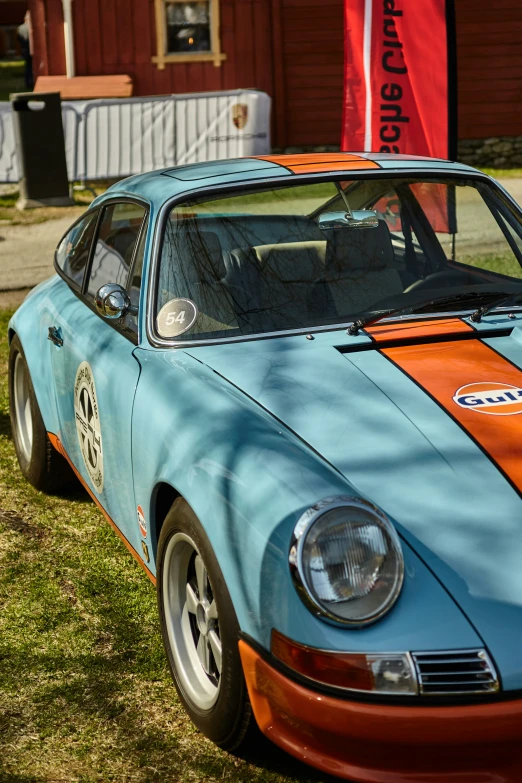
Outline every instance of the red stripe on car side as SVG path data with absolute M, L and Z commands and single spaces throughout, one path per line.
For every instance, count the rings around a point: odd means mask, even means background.
M 74 465 L 60 440 L 55 434 L 48 432 L 47 434 L 54 448 L 67 460 L 78 479 L 101 511 L 107 521 L 111 526 L 134 558 L 144 570 L 149 578 L 153 585 L 156 585 L 156 578 L 148 568 L 146 564 L 120 530 L 111 518 Z

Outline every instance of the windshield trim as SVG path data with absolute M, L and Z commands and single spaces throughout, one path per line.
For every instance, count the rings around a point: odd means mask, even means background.
M 276 186 L 304 185 L 329 181 L 342 178 L 343 172 L 322 173 L 313 175 L 287 176 L 249 180 L 190 189 L 167 200 L 162 206 L 156 221 L 147 283 L 146 333 L 149 344 L 157 348 L 186 348 L 252 341 L 287 336 L 295 336 L 334 331 L 343 331 L 352 325 L 356 319 L 349 320 L 344 324 L 332 323 L 327 325 L 303 327 L 302 329 L 287 329 L 270 332 L 261 332 L 249 335 L 238 335 L 234 337 L 215 337 L 211 338 L 175 340 L 160 337 L 156 330 L 155 317 L 157 298 L 157 281 L 161 260 L 162 243 L 168 218 L 173 208 L 194 197 L 207 195 L 216 196 L 236 191 L 240 189 L 254 191 Z M 439 180 L 443 177 L 450 179 L 469 179 L 489 184 L 522 221 L 522 209 L 508 192 L 490 176 L 478 171 L 463 171 L 452 167 L 450 162 L 447 169 L 416 168 L 408 169 L 368 170 L 363 173 L 349 172 L 351 181 L 369 179 L 367 178 L 385 179 L 422 177 L 426 180 Z M 433 320 L 443 317 L 463 317 L 474 312 L 476 307 L 456 311 L 421 314 L 412 314 L 383 318 L 379 323 L 387 323 L 406 320 Z M 505 308 L 498 308 L 494 312 L 513 312 L 522 308 L 522 304 Z
M 250 335 L 243 335 L 225 338 L 212 338 L 177 341 L 163 341 L 166 345 L 155 345 L 159 348 L 183 348 L 187 350 L 197 347 L 221 344 L 264 340 L 290 336 L 304 336 L 327 332 L 345 332 L 355 322 L 349 321 L 341 324 L 332 324 L 299 329 L 268 332 L 262 332 Z M 406 321 L 433 321 L 443 318 L 464 319 L 470 316 L 477 307 L 460 310 L 442 311 L 434 313 L 420 313 L 401 316 L 396 315 L 379 320 L 379 325 L 391 324 Z M 484 318 L 494 315 L 507 314 L 522 311 L 522 303 L 508 307 L 499 307 L 487 314 Z M 356 336 L 371 337 L 362 329 Z M 480 331 L 476 330 L 477 336 L 480 336 Z

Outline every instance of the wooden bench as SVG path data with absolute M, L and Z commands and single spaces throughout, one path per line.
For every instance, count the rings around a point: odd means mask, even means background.
M 133 84 L 130 75 L 116 75 L 82 76 L 70 78 L 61 75 L 57 76 L 38 76 L 33 92 L 47 93 L 52 92 L 60 92 L 62 100 L 84 100 L 102 98 L 124 98 L 131 97 L 133 92 Z

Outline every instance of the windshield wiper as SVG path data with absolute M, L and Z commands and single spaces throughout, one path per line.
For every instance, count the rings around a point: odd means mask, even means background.
M 483 305 L 473 312 L 469 319 L 476 323 L 481 321 L 483 317 L 496 308 L 504 305 L 508 306 L 515 303 L 522 298 L 522 291 L 521 291 L 507 295 L 499 293 L 492 302 L 487 305 Z
M 450 305 L 473 299 L 489 297 L 494 297 L 494 301 L 488 305 L 479 308 L 472 314 L 471 319 L 477 322 L 491 309 L 522 297 L 522 291 L 513 294 L 507 295 L 503 292 L 496 291 L 492 292 L 469 291 L 462 293 L 450 295 L 443 295 L 418 304 L 412 304 L 386 310 L 379 313 L 374 313 L 365 318 L 361 318 L 354 321 L 346 332 L 351 335 L 357 335 L 360 330 L 368 327 L 387 317 L 395 315 L 411 309 L 415 313 L 430 309 L 431 307 L 445 304 Z

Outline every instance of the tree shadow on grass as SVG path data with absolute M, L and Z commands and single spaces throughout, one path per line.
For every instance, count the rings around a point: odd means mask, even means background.
M 95 504 L 92 498 L 85 488 L 75 476 L 74 479 L 67 487 L 60 491 L 59 496 L 69 501 Z
M 45 682 L 32 693 L 34 711 L 30 719 L 32 734 L 57 736 L 65 731 L 64 743 L 71 726 L 74 747 L 74 735 L 78 732 L 86 739 L 90 734 L 94 749 L 100 729 L 114 740 L 106 749 L 108 770 L 113 756 L 131 761 L 132 777 L 139 781 L 170 783 L 184 779 L 188 767 L 194 779 L 227 779 L 242 783 L 260 783 L 267 780 L 282 783 L 301 781 L 308 783 L 334 783 L 337 779 L 314 770 L 283 752 L 255 730 L 240 754 L 226 754 L 216 748 L 193 728 L 188 718 L 182 714 L 173 691 L 172 704 L 177 708 L 165 725 L 160 713 L 157 723 L 150 713 L 147 718 L 148 706 L 146 697 L 141 703 L 129 701 L 129 690 L 132 686 L 134 662 L 128 650 L 122 649 L 109 660 L 94 648 L 90 653 L 77 656 L 36 655 L 34 662 L 11 656 L 10 664 L 15 670 L 34 669 L 34 663 L 45 673 L 59 676 L 58 683 L 44 676 Z M 51 783 L 54 776 L 62 781 L 63 763 L 70 769 L 78 762 L 82 767 L 87 760 L 77 758 L 73 752 L 65 759 L 56 759 L 56 769 L 42 778 L 0 772 L 1 783 Z M 16 742 L 18 733 L 28 729 L 21 715 L 18 720 L 12 718 L 2 726 L 0 742 L 5 747 Z M 94 752 L 90 774 L 97 780 L 97 760 Z M 114 643 L 118 647 L 118 630 L 115 634 Z M 137 630 L 126 628 L 127 633 Z
M 116 755 L 132 759 L 133 765 L 139 769 L 151 761 L 155 767 L 160 758 L 175 760 L 179 765 L 178 741 L 167 733 L 148 725 L 144 725 L 143 717 L 136 705 L 129 705 L 125 697 L 129 685 L 125 681 L 125 672 L 129 668 L 122 658 L 108 662 L 105 656 L 93 652 L 88 655 L 64 657 L 60 655 L 38 656 L 37 665 L 42 671 L 48 682 L 40 687 L 36 687 L 32 695 L 34 709 L 29 719 L 32 734 L 56 736 L 73 725 L 85 738 L 91 733 L 93 746 L 102 725 L 107 734 L 113 734 L 112 749 Z M 17 742 L 20 731 L 27 731 L 27 716 L 12 720 L 0 727 L 0 742 L 6 747 Z M 38 778 L 11 775 L 7 776 L 5 771 L 0 771 L 0 780 L 4 783 L 29 783 Z M 15 656 L 10 656 L 10 665 L 20 670 L 32 662 L 20 660 Z M 59 682 L 48 681 L 50 673 L 56 677 L 59 671 Z M 64 760 L 56 759 L 58 770 Z M 74 753 L 69 762 L 74 763 Z
M 11 438 L 11 429 L 10 418 L 9 414 L 1 410 L 0 411 L 0 436 L 5 435 Z

